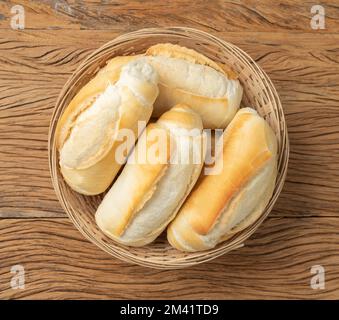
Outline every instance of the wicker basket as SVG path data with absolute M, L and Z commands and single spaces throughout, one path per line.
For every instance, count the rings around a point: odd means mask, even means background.
M 60 202 L 70 218 L 83 235 L 102 249 L 112 255 L 122 260 L 153 268 L 164 269 L 180 268 L 190 266 L 211 260 L 232 250 L 243 246 L 244 242 L 258 227 L 270 212 L 282 188 L 286 174 L 289 151 L 289 146 L 286 125 L 280 100 L 272 83 L 263 70 L 245 53 L 235 46 L 204 32 L 188 28 L 175 27 L 177 28 L 159 28 L 145 29 L 125 34 L 109 42 L 93 53 L 82 63 L 66 83 L 59 96 L 51 121 L 49 139 L 49 162 L 53 185 Z M 269 123 L 274 130 L 278 140 L 278 176 L 273 196 L 259 220 L 249 227 L 230 238 L 213 249 L 197 253 L 182 253 L 172 248 L 168 243 L 164 233 L 152 244 L 139 248 L 129 247 L 115 243 L 101 232 L 96 225 L 94 217 L 95 211 L 103 196 L 83 196 L 70 189 L 63 179 L 59 170 L 55 136 L 56 125 L 61 114 L 78 90 L 92 78 L 100 68 L 104 66 L 107 60 L 118 55 L 128 55 L 142 53 L 152 44 L 170 42 L 192 48 L 219 63 L 228 65 L 239 75 L 239 79 L 244 88 L 244 94 L 242 105 L 254 107 Z

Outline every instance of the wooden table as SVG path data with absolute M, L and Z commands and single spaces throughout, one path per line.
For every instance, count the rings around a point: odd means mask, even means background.
M 0 266 L 0 298 L 49 298 L 58 299 L 81 298 L 187 298 L 191 299 L 292 298 L 339 298 L 339 59 L 339 5 L 337 1 L 321 1 L 326 13 L 326 30 L 313 30 L 310 26 L 312 1 L 143 1 L 92 1 L 6 1 L 1 1 L 0 6 Z M 235 44 L 250 54 L 272 79 L 280 95 L 287 120 L 291 147 L 289 170 L 284 189 L 271 215 L 247 242 L 245 247 L 205 264 L 179 271 L 158 271 L 124 263 L 111 257 L 84 239 L 68 219 L 57 201 L 50 180 L 47 157 L 47 140 L 49 121 L 58 94 L 66 80 L 84 58 L 95 49 L 122 33 L 146 27 L 175 26 L 189 26 L 204 30 Z M 25 30 L 11 30 L 11 7 L 19 3 L 25 8 Z M 25 268 L 25 289 L 11 289 L 11 266 L 18 264 Z M 325 289 L 312 289 L 311 284 L 311 267 L 319 264 L 325 269 Z

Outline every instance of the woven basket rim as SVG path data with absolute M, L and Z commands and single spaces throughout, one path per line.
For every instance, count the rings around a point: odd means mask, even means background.
M 48 140 L 49 167 L 53 185 L 59 201 L 67 214 L 73 223 L 77 228 L 86 238 L 111 255 L 124 261 L 148 267 L 159 269 L 176 269 L 191 266 L 209 261 L 230 251 L 243 246 L 245 241 L 251 236 L 265 219 L 272 209 L 282 189 L 286 177 L 289 155 L 289 143 L 286 123 L 280 99 L 272 82 L 265 72 L 246 52 L 234 45 L 206 32 L 192 28 L 176 27 L 156 28 L 146 28 L 123 34 L 108 42 L 93 52 L 83 60 L 66 82 L 59 95 L 51 118 Z M 175 34 L 201 37 L 206 39 L 213 40 L 215 44 L 232 51 L 237 58 L 240 57 L 260 76 L 262 83 L 272 99 L 275 107 L 274 111 L 279 111 L 279 124 L 282 128 L 279 132 L 280 144 L 279 161 L 279 174 L 277 178 L 275 189 L 270 201 L 259 219 L 249 227 L 232 237 L 228 246 L 223 246 L 223 243 L 215 248 L 210 250 L 189 254 L 175 258 L 171 258 L 171 261 L 162 261 L 160 257 L 144 258 L 129 253 L 130 249 L 115 243 L 109 245 L 97 239 L 91 234 L 87 233 L 83 226 L 79 222 L 76 216 L 70 211 L 68 200 L 60 187 L 57 173 L 58 169 L 56 146 L 55 145 L 55 132 L 56 124 L 65 107 L 66 94 L 80 81 L 85 73 L 96 61 L 99 55 L 103 56 L 114 47 L 132 39 L 146 38 L 159 35 L 177 35 Z M 147 245 L 144 250 L 149 250 Z

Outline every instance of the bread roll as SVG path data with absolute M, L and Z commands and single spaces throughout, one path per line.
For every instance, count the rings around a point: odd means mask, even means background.
M 141 246 L 151 242 L 165 229 L 167 225 L 175 216 L 178 210 L 195 183 L 201 171 L 204 153 L 203 142 L 202 123 L 199 115 L 186 106 L 178 105 L 162 115 L 156 123 L 149 124 L 139 140 L 122 172 L 104 198 L 96 213 L 96 222 L 100 229 L 113 240 L 126 245 L 135 246 Z M 162 141 L 156 139 L 157 135 L 162 137 Z M 166 151 L 161 153 L 161 148 Z M 188 135 L 189 131 L 194 135 Z
M 154 45 L 147 50 L 145 55 L 132 56 L 128 57 L 117 57 L 108 62 L 105 70 L 110 70 L 116 68 L 116 65 L 130 59 L 145 59 L 155 68 L 159 75 L 159 94 L 155 102 L 154 107 L 153 116 L 158 117 L 173 106 L 179 103 L 187 104 L 201 116 L 205 128 L 225 128 L 232 119 L 239 108 L 242 97 L 243 90 L 234 73 L 224 66 L 221 66 L 203 55 L 191 49 L 168 43 Z
M 115 156 L 115 151 L 122 142 L 119 135 L 121 129 L 131 129 L 136 136 L 138 129 L 138 120 L 147 122 L 150 118 L 153 108 L 153 104 L 158 94 L 158 76 L 152 66 L 145 61 L 134 60 L 126 64 L 127 59 L 117 59 L 115 67 L 100 73 L 79 91 L 66 109 L 58 124 L 57 131 L 57 141 L 60 158 L 60 164 L 61 172 L 65 180 L 75 191 L 87 195 L 93 195 L 101 193 L 108 188 L 121 166 L 121 163 L 117 162 Z
M 114 71 L 116 74 L 116 75 L 120 76 L 120 74 L 122 67 L 136 59 L 141 57 L 144 55 L 132 55 L 130 56 L 117 56 L 107 61 L 105 66 L 99 70 L 98 75 L 101 75 L 105 73 Z
M 157 71 L 159 75 L 159 95 L 155 103 L 153 115 L 158 116 L 172 106 L 178 103 L 184 103 L 188 105 L 202 117 L 203 124 L 205 128 L 225 128 L 232 119 L 239 108 L 242 97 L 243 90 L 238 80 L 235 79 L 234 74 L 224 69 L 216 63 L 204 56 L 191 49 L 167 43 L 168 44 L 158 44 L 149 48 L 146 53 L 149 62 Z
M 168 240 L 172 246 L 180 250 L 193 252 L 213 248 L 218 243 L 229 237 L 233 234 L 244 229 L 258 219 L 272 196 L 277 173 L 277 143 L 275 134 L 265 120 L 258 115 L 256 111 L 250 108 L 244 108 L 239 111 L 223 134 L 223 150 L 217 154 L 216 162 L 222 165 L 222 172 L 217 172 L 219 165 L 214 166 L 216 171 L 199 179 L 194 189 L 180 210 L 174 221 L 170 224 L 167 230 Z

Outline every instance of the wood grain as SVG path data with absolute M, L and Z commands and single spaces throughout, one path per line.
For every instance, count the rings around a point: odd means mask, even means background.
M 339 56 L 339 6 L 336 1 L 321 1 L 326 11 L 326 30 L 311 30 L 310 23 L 312 1 L 178 1 L 163 2 L 144 1 L 0 1 L 0 298 L 167 298 L 339 298 L 338 250 L 339 244 Z M 283 192 L 270 216 L 243 248 L 207 264 L 180 271 L 159 271 L 126 264 L 110 257 L 85 240 L 66 217 L 54 194 L 49 175 L 47 157 L 47 139 L 49 120 L 57 97 L 64 83 L 83 58 L 95 49 L 119 34 L 140 28 L 175 25 L 188 26 L 204 30 L 235 44 L 251 55 L 263 68 L 273 81 L 280 95 L 286 115 L 291 145 L 290 161 L 287 179 Z M 26 269 L 26 289 L 22 291 L 11 290 L 9 286 L 11 265 L 22 263 Z M 317 291 L 310 288 L 310 267 L 316 264 L 324 265 L 326 272 L 326 289 Z M 25 7 L 26 21 L 25 30 L 15 31 L 10 29 L 11 7 L 15 4 L 21 4 Z
M 289 171 L 285 188 L 272 214 L 278 216 L 339 216 L 339 199 L 338 195 L 339 181 L 338 171 L 339 167 L 339 130 L 336 124 L 339 120 L 339 109 L 336 102 L 339 97 L 339 51 L 337 47 L 339 35 L 319 35 L 303 34 L 291 35 L 284 33 L 249 33 L 219 33 L 218 36 L 236 44 L 247 52 L 260 64 L 273 80 L 280 95 L 286 115 L 291 144 L 291 150 Z M 29 31 L 21 32 L 1 31 L 0 49 L 1 53 L 0 64 L 0 134 L 2 179 L 0 185 L 0 217 L 40 217 L 65 216 L 54 195 L 50 180 L 47 162 L 47 139 L 49 120 L 58 94 L 70 74 L 87 54 L 115 36 L 112 32 L 80 31 L 61 30 L 57 31 Z
M 114 31 L 124 30 L 125 32 L 147 27 L 182 25 L 189 25 L 209 32 L 236 31 L 246 31 L 267 32 L 288 31 L 292 33 L 299 32 L 316 32 L 310 28 L 310 20 L 312 16 L 311 7 L 318 3 L 313 1 L 299 1 L 289 0 L 279 1 L 263 0 L 259 1 L 251 0 L 244 1 L 204 0 L 183 0 L 161 1 L 156 3 L 152 0 L 134 0 L 102 1 L 98 0 L 90 1 L 66 1 L 62 0 L 26 1 L 3 1 L 0 5 L 0 11 L 2 15 L 0 22 L 0 28 L 9 29 L 11 15 L 10 10 L 13 5 L 20 4 L 25 8 L 26 22 L 25 29 L 93 29 L 97 30 L 108 29 Z M 326 9 L 326 32 L 339 32 L 339 25 L 337 18 L 339 14 L 339 4 L 335 1 L 324 0 L 320 2 Z
M 219 258 L 212 262 L 177 271 L 161 271 L 127 264 L 110 257 L 85 240 L 67 219 L 0 219 L 0 298 L 48 298 L 52 299 L 83 298 L 117 298 L 124 299 L 143 298 L 164 299 L 187 298 L 193 299 L 286 298 L 337 298 L 339 293 L 339 262 L 336 256 L 339 240 L 339 218 L 269 218 L 243 248 Z M 14 290 L 9 287 L 12 274 L 8 271 L 13 264 L 20 264 L 24 266 L 26 274 L 25 290 Z M 315 290 L 310 287 L 312 275 L 310 271 L 312 266 L 321 264 L 325 269 L 325 290 Z M 20 233 L 20 242 L 17 240 Z

